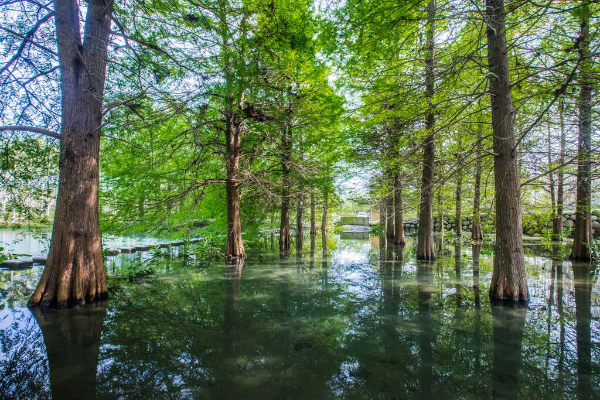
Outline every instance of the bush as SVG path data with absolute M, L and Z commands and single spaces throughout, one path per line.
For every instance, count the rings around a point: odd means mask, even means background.
M 551 225 L 552 216 L 551 212 L 546 211 L 539 213 L 529 213 L 523 214 L 523 233 L 526 235 L 543 234 L 541 235 L 548 234 L 551 230 Z
M 372 227 L 371 225 L 371 229 L 370 233 L 373 235 L 378 236 L 383 236 L 385 233 L 385 227 L 382 225 L 373 225 Z
M 600 242 L 597 240 L 593 240 L 591 244 L 592 245 L 587 246 L 590 254 L 591 260 L 592 266 L 593 264 L 596 268 L 600 266 Z

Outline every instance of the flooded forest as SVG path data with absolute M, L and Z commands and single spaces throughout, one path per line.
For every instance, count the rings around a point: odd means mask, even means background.
M 0 399 L 401 398 L 600 399 L 600 214 L 598 92 L 600 85 L 600 5 L 594 0 L 344 0 L 0 0 Z

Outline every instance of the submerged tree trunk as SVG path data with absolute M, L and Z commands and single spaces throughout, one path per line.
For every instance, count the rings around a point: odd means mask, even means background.
M 311 196 L 310 213 L 311 213 L 310 218 L 310 235 L 316 235 L 316 230 L 317 232 L 316 225 L 316 210 L 315 197 L 313 192 L 311 192 Z
M 589 5 L 584 5 L 581 10 L 580 25 L 580 38 L 579 50 L 581 62 L 580 67 L 579 127 L 578 142 L 578 164 L 576 214 L 574 228 L 574 241 L 570 258 L 574 260 L 590 261 L 590 252 L 588 247 L 592 242 L 591 209 L 591 165 L 591 137 L 592 97 L 593 84 L 589 29 L 590 13 Z
M 386 198 L 386 236 L 389 238 L 393 238 L 395 233 L 395 220 L 394 213 L 395 209 L 394 204 L 394 193 L 392 189 Z
M 227 159 L 226 166 L 227 177 L 226 181 L 227 211 L 227 223 L 226 254 L 234 258 L 242 258 L 246 255 L 243 243 L 242 234 L 240 203 L 241 202 L 240 195 L 239 163 L 241 155 L 241 122 L 235 114 L 234 109 L 233 100 L 228 100 L 228 108 L 225 112 L 226 124 L 226 155 Z
M 460 240 L 462 236 L 462 176 L 462 168 L 457 171 L 458 174 L 457 179 L 455 198 L 455 229 L 456 239 Z
M 482 167 L 481 156 L 481 152 L 479 150 L 476 160 L 474 182 L 473 212 L 472 221 L 473 224 L 471 236 L 472 240 L 477 241 L 482 241 L 483 237 L 481 225 L 481 218 L 480 214 L 481 200 L 481 177 Z M 482 149 L 482 138 L 479 134 L 477 149 L 480 150 Z
M 303 224 L 302 222 L 303 216 L 304 198 L 301 194 L 298 199 L 297 208 L 296 231 L 296 248 L 302 248 L 303 236 Z
M 292 134 L 290 124 L 286 123 L 282 138 L 282 169 L 283 173 L 282 184 L 282 200 L 280 226 L 280 237 L 279 242 L 280 246 L 280 250 L 285 250 L 289 249 L 291 240 L 290 217 L 290 201 L 291 179 Z
M 561 166 L 557 173 L 557 196 L 556 200 L 557 206 L 557 214 L 555 219 L 553 222 L 553 230 L 554 240 L 562 240 L 563 226 L 564 198 L 564 176 L 563 169 Z M 559 165 L 564 165 L 565 159 L 566 138 L 565 135 L 564 112 L 564 105 L 562 100 L 559 107 L 560 121 L 560 146 Z
M 328 223 L 328 190 L 325 190 L 323 194 L 323 210 L 321 230 L 322 236 L 323 250 L 323 254 L 326 255 L 327 253 L 327 245 Z
M 425 80 L 426 89 L 425 94 L 427 98 L 429 107 L 426 119 L 426 125 L 427 135 L 423 143 L 423 160 L 420 204 L 419 215 L 419 223 L 417 249 L 417 259 L 422 260 L 431 260 L 435 259 L 433 233 L 434 229 L 433 222 L 433 189 L 434 177 L 435 143 L 434 133 L 435 123 L 435 113 L 433 105 L 434 87 L 435 78 L 434 73 L 434 53 L 435 45 L 434 38 L 436 5 L 435 0 L 430 0 L 428 5 L 427 28 L 427 46 L 425 66 L 426 75 Z
M 550 198 L 551 202 L 552 218 L 552 240 L 555 241 L 560 240 L 560 233 L 561 233 L 558 229 L 558 220 L 562 220 L 558 213 L 558 209 L 556 191 L 556 184 L 554 175 L 551 171 L 548 175 Z M 552 134 L 551 130 L 550 123 L 548 123 L 548 132 L 547 136 L 548 154 L 547 153 L 548 168 L 551 169 L 553 161 L 552 156 Z
M 444 215 L 443 198 L 443 188 L 444 187 L 440 186 L 437 193 L 438 205 L 438 233 L 440 234 L 440 238 L 441 242 L 443 242 L 445 231 Z
M 99 168 L 99 152 L 102 121 L 102 106 L 107 64 L 107 48 L 110 31 L 113 2 L 106 0 L 92 0 L 88 3 L 83 42 L 81 40 L 78 2 L 55 1 L 55 16 L 61 76 L 61 132 L 58 194 L 49 255 L 42 277 L 28 304 L 31 308 L 38 306 L 61 308 L 107 298 L 107 288 L 102 255 L 98 208 Z
M 496 247 L 494 255 L 493 275 L 489 293 L 492 298 L 516 300 L 527 300 L 528 293 L 523 254 L 519 175 L 517 167 L 517 151 L 513 128 L 514 112 L 511 95 L 504 21 L 505 17 L 504 0 L 486 0 L 488 55 L 492 116 L 494 159 L 496 219 Z
M 455 238 L 460 241 L 462 237 L 462 193 L 463 173 L 463 169 L 462 140 L 460 136 L 458 138 L 458 151 L 460 152 L 457 156 L 457 161 L 458 167 L 456 173 L 457 177 L 455 197 L 455 224 L 454 228 L 455 232 Z
M 394 229 L 395 227 L 394 236 L 394 244 L 400 245 L 405 243 L 405 238 L 403 222 L 403 210 L 402 187 L 402 181 L 401 172 L 397 171 L 394 175 L 394 196 L 395 216 Z

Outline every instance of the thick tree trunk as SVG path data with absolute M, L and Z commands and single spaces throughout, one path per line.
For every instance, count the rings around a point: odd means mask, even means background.
M 394 194 L 392 189 L 386 198 L 386 236 L 389 238 L 393 238 L 395 233 L 394 206 Z
M 297 208 L 296 231 L 296 248 L 301 250 L 303 243 L 303 224 L 302 222 L 303 216 L 304 198 L 301 194 L 298 199 Z
M 323 254 L 326 255 L 327 253 L 327 245 L 328 223 L 328 190 L 325 190 L 323 194 L 323 207 L 322 222 L 321 229 L 323 248 Z
M 437 225 L 438 233 L 440 234 L 441 242 L 443 242 L 443 240 L 445 232 L 444 215 L 443 198 L 443 188 L 444 187 L 440 186 L 437 192 L 438 208 L 438 221 Z
M 290 126 L 287 123 L 282 138 L 282 169 L 283 173 L 282 182 L 282 200 L 280 226 L 280 237 L 279 242 L 280 246 L 280 250 L 288 250 L 291 242 L 290 217 L 290 202 L 291 180 L 292 135 Z
M 429 109 L 426 118 L 426 125 L 427 135 L 423 143 L 423 159 L 421 193 L 419 216 L 419 223 L 417 249 L 417 259 L 422 260 L 431 260 L 435 259 L 433 234 L 434 230 L 433 221 L 433 191 L 434 177 L 435 143 L 434 133 L 435 123 L 435 111 L 432 104 L 435 91 L 434 84 L 435 80 L 434 71 L 434 54 L 435 44 L 434 40 L 436 5 L 435 0 L 430 0 L 428 5 L 427 30 L 427 46 L 425 66 L 426 76 L 425 78 L 426 90 L 425 94 L 428 100 L 428 105 Z
M 397 171 L 394 175 L 394 196 L 395 216 L 394 229 L 395 227 L 394 236 L 394 244 L 400 245 L 405 244 L 405 238 L 403 222 L 403 210 L 402 187 L 402 181 L 401 172 Z
M 560 240 L 561 236 L 560 237 L 561 231 L 558 230 L 558 220 L 562 221 L 562 217 L 558 215 L 558 210 L 556 190 L 556 183 L 554 175 L 551 171 L 548 175 L 548 180 L 551 204 L 552 216 L 552 240 L 556 241 Z M 548 131 L 547 138 L 548 152 L 547 156 L 548 164 L 548 169 L 552 168 L 553 161 L 552 156 L 553 149 L 552 148 L 552 137 L 550 124 L 548 124 Z
M 313 192 L 311 192 L 311 196 L 310 213 L 311 213 L 310 218 L 310 235 L 316 235 L 317 230 L 316 225 L 316 206 L 315 197 Z
M 473 222 L 471 237 L 473 241 L 482 241 L 483 237 L 481 225 L 481 218 L 480 214 L 481 200 L 481 174 L 482 170 L 481 155 L 481 151 L 479 151 L 477 156 L 475 168 L 474 185 L 473 210 L 472 222 Z M 478 138 L 478 142 L 477 146 L 478 150 L 482 150 L 482 138 L 480 133 Z
M 49 256 L 41 279 L 28 304 L 31 308 L 38 306 L 61 308 L 107 298 L 107 287 L 103 263 L 98 208 L 99 168 L 99 151 L 102 120 L 102 106 L 107 64 L 107 47 L 110 30 L 113 2 L 106 0 L 92 0 L 88 3 L 83 44 L 80 35 L 78 2 L 55 1 L 55 15 L 61 78 L 61 132 L 59 178 L 59 187 Z
M 232 100 L 228 102 L 228 108 L 225 113 L 226 119 L 226 155 L 227 159 L 226 166 L 227 178 L 226 182 L 227 220 L 226 253 L 231 258 L 244 258 L 246 254 L 243 243 L 240 204 L 241 201 L 240 196 L 239 164 L 241 153 L 241 122 L 234 112 L 234 106 Z
M 588 247 L 592 242 L 591 209 L 591 171 L 591 128 L 592 106 L 592 92 L 593 88 L 589 28 L 590 13 L 589 5 L 582 6 L 580 21 L 580 42 L 579 49 L 581 62 L 580 67 L 579 127 L 578 144 L 577 200 L 576 205 L 576 214 L 574 228 L 574 239 L 572 251 L 570 257 L 573 260 L 590 261 L 590 252 Z
M 291 240 L 290 217 L 289 202 L 289 189 L 283 188 L 280 221 L 280 233 L 279 244 L 281 250 L 289 249 L 290 244 Z M 284 177 L 284 182 L 286 180 Z
M 33 314 L 42 332 L 48 357 L 48 363 L 50 374 L 50 386 L 53 399 L 96 399 L 96 378 L 103 324 L 106 311 L 106 302 L 99 302 L 92 305 L 88 305 L 67 310 L 53 311 L 43 310 L 39 308 L 33 310 Z
M 481 292 L 479 284 L 480 267 L 481 243 L 477 243 L 472 245 L 472 259 L 473 273 L 472 271 L 473 279 L 473 288 L 475 299 L 474 303 L 477 310 L 480 310 L 481 306 L 480 295 Z
M 490 71 L 490 92 L 491 96 L 494 157 L 496 220 L 496 244 L 492 280 L 489 293 L 492 298 L 516 300 L 528 300 L 528 293 L 523 254 L 519 175 L 517 167 L 517 151 L 513 128 L 514 112 L 511 95 L 504 21 L 505 17 L 504 0 L 486 0 L 488 48 L 488 60 Z
M 564 177 L 563 168 L 560 168 L 557 173 L 557 215 L 553 223 L 553 232 L 555 236 L 554 240 L 561 240 L 563 231 L 564 194 Z M 560 119 L 560 146 L 559 165 L 564 165 L 565 160 L 566 138 L 565 134 L 564 111 L 564 103 L 561 101 L 559 109 Z
M 458 176 L 457 177 L 456 189 L 455 198 L 455 229 L 456 239 L 460 241 L 462 234 L 462 179 L 463 181 L 462 172 L 462 168 L 457 171 Z

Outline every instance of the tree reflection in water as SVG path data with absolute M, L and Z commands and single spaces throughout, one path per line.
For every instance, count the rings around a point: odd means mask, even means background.
M 421 398 L 432 399 L 433 363 L 432 338 L 432 331 L 433 327 L 432 316 L 433 268 L 433 263 L 425 261 L 419 261 L 417 265 L 418 308 L 419 336 L 420 358 L 419 375 L 419 379 Z
M 42 332 L 47 352 L 50 374 L 50 383 L 53 399 L 96 399 L 96 375 L 98 364 L 101 334 L 106 311 L 106 300 L 88 305 L 62 310 L 43 310 L 35 307 L 32 312 Z
M 493 356 L 493 380 L 492 397 L 498 399 L 517 399 L 519 391 L 519 373 L 521 366 L 522 345 L 523 333 L 527 311 L 527 304 L 523 302 L 493 301 L 491 305 L 493 322 L 493 343 L 494 347 Z
M 46 399 L 51 397 L 48 375 L 48 366 L 42 333 L 28 309 L 21 309 L 1 313 L 0 321 L 0 398 L 7 399 Z
M 592 269 L 589 264 L 573 263 L 573 269 L 575 292 L 576 314 L 577 365 L 577 394 L 580 399 L 587 399 L 592 398 L 592 352 L 591 329 L 591 302 L 592 284 L 595 276 Z
M 331 256 L 322 258 L 312 239 L 309 269 L 300 258 L 280 259 L 277 250 L 230 266 L 219 264 L 203 268 L 175 259 L 163 260 L 169 268 L 159 268 L 159 274 L 125 283 L 112 292 L 106 311 L 83 308 L 37 315 L 40 329 L 29 310 L 1 310 L 0 317 L 12 314 L 17 324 L 2 323 L 0 351 L 1 398 L 46 398 L 72 395 L 105 398 L 299 397 L 304 398 L 348 397 L 353 398 L 492 398 L 593 397 L 598 390 L 597 361 L 594 344 L 598 340 L 597 317 L 598 288 L 587 266 L 573 266 L 556 255 L 549 269 L 549 258 L 530 255 L 532 299 L 528 309 L 493 305 L 479 292 L 490 284 L 492 248 L 479 245 L 463 248 L 446 246 L 436 264 L 416 262 L 413 242 L 401 247 L 373 238 L 366 240 L 331 241 Z M 536 248 L 527 254 L 540 254 L 547 250 Z

